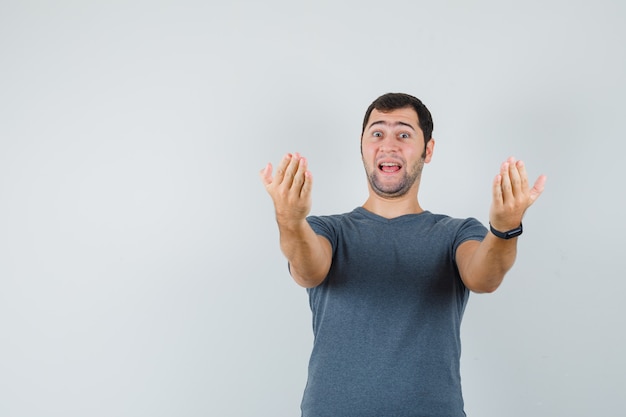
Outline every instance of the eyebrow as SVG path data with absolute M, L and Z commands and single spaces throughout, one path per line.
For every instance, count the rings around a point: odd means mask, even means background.
M 410 124 L 405 122 L 399 121 L 393 122 L 395 123 L 390 123 L 386 121 L 380 120 L 381 121 L 376 121 L 372 123 L 368 126 L 368 130 L 372 128 L 373 126 L 381 124 L 383 125 L 390 126 L 397 126 L 399 125 L 408 127 L 415 132 L 417 130 Z

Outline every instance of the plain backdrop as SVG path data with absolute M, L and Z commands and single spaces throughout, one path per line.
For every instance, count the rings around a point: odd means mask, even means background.
M 620 0 L 442 1 L 135 1 L 52 1 L 0 0 L 0 417 L 149 416 L 298 416 L 312 339 L 307 293 L 292 282 L 279 247 L 272 203 L 258 177 L 259 169 L 292 151 L 308 157 L 314 178 L 313 214 L 345 213 L 364 202 L 368 191 L 358 149 L 362 116 L 370 102 L 383 93 L 401 91 L 421 97 L 434 115 L 436 145 L 433 159 L 423 174 L 420 202 L 428 211 L 488 221 L 491 184 L 501 162 L 511 154 L 525 161 L 532 180 L 544 172 L 548 177 L 547 190 L 525 216 L 517 263 L 496 294 L 471 296 L 463 324 L 462 380 L 469 417 L 623 416 L 626 384 L 624 237 L 624 122 L 626 87 L 626 3 Z

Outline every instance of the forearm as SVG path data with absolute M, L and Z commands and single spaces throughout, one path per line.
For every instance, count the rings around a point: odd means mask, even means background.
M 315 233 L 306 220 L 291 225 L 279 224 L 280 242 L 280 246 L 290 265 L 290 272 L 294 280 L 300 285 L 306 288 L 314 287 L 320 284 L 325 278 L 330 268 L 332 254 L 332 250 L 328 241 Z
M 477 245 L 471 256 L 467 258 L 465 265 L 459 265 L 461 271 L 464 284 L 471 290 L 478 293 L 489 293 L 495 291 L 503 281 L 505 275 L 511 268 L 515 261 L 517 253 L 517 238 L 512 238 L 507 240 L 496 237 L 491 233 L 487 233 L 483 241 L 479 243 L 475 242 L 469 243 Z
M 275 177 L 272 177 L 272 165 L 268 164 L 260 173 L 261 178 L 274 203 L 280 238 L 280 248 L 289 261 L 291 275 L 299 285 L 309 288 L 319 285 L 325 278 L 330 268 L 332 253 L 330 242 L 326 239 L 316 234 L 308 223 L 306 217 L 311 207 L 311 193 L 313 178 L 307 168 L 306 159 L 297 154 L 285 154 L 279 165 Z
M 490 230 L 482 242 L 472 241 L 465 242 L 457 248 L 456 260 L 464 285 L 474 292 L 494 292 L 501 283 L 505 275 L 514 264 L 517 253 L 517 237 L 498 237 Z M 521 221 L 526 210 L 539 196 L 543 191 L 546 179 L 542 174 L 530 189 L 525 167 L 522 161 L 517 161 L 511 157 L 501 165 L 500 173 L 494 178 L 492 189 L 493 200 L 490 210 L 490 223 L 497 230 L 513 232 L 513 228 L 521 225 Z

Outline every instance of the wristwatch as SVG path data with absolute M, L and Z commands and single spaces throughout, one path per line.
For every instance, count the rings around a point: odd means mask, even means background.
M 493 227 L 490 222 L 489 224 L 491 233 L 492 233 L 496 236 L 503 239 L 510 239 L 518 236 L 522 234 L 523 230 L 522 223 L 516 228 L 503 232 L 497 230 L 493 228 Z

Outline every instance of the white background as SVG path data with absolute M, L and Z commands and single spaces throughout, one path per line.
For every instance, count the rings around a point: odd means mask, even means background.
M 346 212 L 365 202 L 367 188 L 358 148 L 362 115 L 373 98 L 390 91 L 408 92 L 422 99 L 434 114 L 435 157 L 424 171 L 419 201 L 430 211 L 487 221 L 491 182 L 501 162 L 511 154 L 525 161 L 533 181 L 541 172 L 549 176 L 545 193 L 526 215 L 518 262 L 496 294 L 471 296 L 463 325 L 463 380 L 467 415 L 476 417 L 621 416 L 626 385 L 624 280 L 624 181 L 623 154 L 626 83 L 626 3 L 619 0 L 573 1 L 286 1 L 0 1 L 0 417 L 53 416 L 298 416 L 312 338 L 306 293 L 292 282 L 279 248 L 271 201 L 259 180 L 258 171 L 287 152 L 300 152 L 308 157 L 315 181 L 313 215 Z

